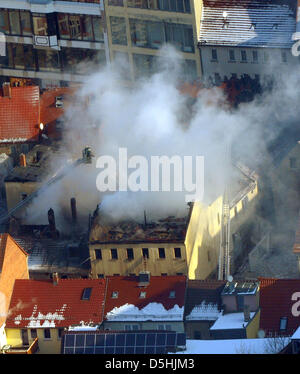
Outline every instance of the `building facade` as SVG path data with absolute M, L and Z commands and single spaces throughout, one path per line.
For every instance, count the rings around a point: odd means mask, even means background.
M 103 18 L 103 0 L 71 1 L 56 1 L 48 0 L 43 2 L 36 0 L 8 0 L 1 2 L 0 15 L 0 32 L 5 35 L 6 43 L 6 55 L 0 58 L 0 76 L 5 77 L 15 77 L 33 80 L 43 87 L 68 85 L 74 82 L 83 82 L 85 74 L 91 71 L 98 66 L 105 65 L 108 54 L 107 40 Z
M 141 0 L 104 0 L 105 7 L 108 41 L 110 53 L 110 60 L 112 61 L 116 58 L 121 57 L 130 64 L 129 79 L 135 79 L 155 72 L 157 68 L 157 53 L 164 43 L 170 43 L 179 51 L 184 60 L 183 65 L 183 74 L 185 79 L 194 79 L 200 75 L 201 70 L 199 54 L 197 44 L 201 13 L 202 1 L 186 0 Z
M 277 3 L 266 1 L 235 0 L 230 3 L 210 0 L 204 0 L 199 39 L 203 78 L 218 83 L 226 78 L 239 78 L 244 75 L 264 81 L 268 81 L 276 68 L 276 76 L 291 64 L 295 64 L 299 61 L 292 53 L 292 36 L 296 30 L 296 1 L 288 1 Z

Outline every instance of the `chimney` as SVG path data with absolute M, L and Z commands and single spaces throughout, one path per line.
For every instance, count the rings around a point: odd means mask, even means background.
M 20 166 L 22 167 L 26 167 L 27 163 L 26 162 L 26 155 L 22 153 L 20 155 Z
M 11 94 L 11 87 L 9 82 L 4 82 L 2 86 L 3 92 L 3 97 L 11 98 L 12 97 Z
M 245 305 L 244 308 L 244 322 L 249 322 L 250 320 L 250 307 L 249 305 Z
M 71 207 L 72 221 L 73 224 L 76 224 L 77 220 L 77 213 L 76 204 L 76 200 L 73 196 L 73 198 L 71 198 L 70 203 Z
M 53 281 L 53 285 L 55 286 L 58 285 L 59 279 L 58 273 L 56 272 L 54 273 L 53 273 L 52 277 Z
M 52 208 L 51 207 L 48 211 L 48 219 L 49 225 L 51 236 L 51 237 L 56 238 L 58 237 L 58 233 L 56 229 L 55 222 L 55 217 L 54 212 Z

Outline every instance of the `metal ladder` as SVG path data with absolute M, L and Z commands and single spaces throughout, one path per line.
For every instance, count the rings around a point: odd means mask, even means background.
M 230 236 L 230 209 L 229 202 L 225 193 L 223 202 L 222 213 L 222 217 L 221 238 L 220 247 L 218 277 L 219 280 L 226 280 L 230 274 L 230 248 L 229 244 Z

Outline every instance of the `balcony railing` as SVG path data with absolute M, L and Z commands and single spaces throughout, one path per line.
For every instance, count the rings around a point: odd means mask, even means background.
M 2 353 L 5 354 L 35 354 L 39 349 L 38 342 L 38 338 L 36 338 L 29 347 L 24 346 L 14 347 L 9 346 L 9 345 L 3 348 L 2 349 Z

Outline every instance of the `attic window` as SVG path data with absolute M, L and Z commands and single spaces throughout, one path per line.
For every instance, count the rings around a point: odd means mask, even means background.
M 223 27 L 221 28 L 225 29 L 228 29 L 229 25 L 229 22 L 228 21 L 224 21 L 223 23 Z
M 117 291 L 113 291 L 111 297 L 114 298 L 118 298 L 118 292 Z
M 81 300 L 89 300 L 91 295 L 92 288 L 85 288 L 83 291 L 82 295 Z
M 256 23 L 252 23 L 250 27 L 250 30 L 255 30 L 256 28 Z
M 175 291 L 170 291 L 169 298 L 175 298 L 175 293 L 176 295 Z
M 276 24 L 273 24 L 273 30 L 277 30 L 278 28 L 278 23 L 274 23 Z
M 146 296 L 146 291 L 145 293 L 144 291 L 140 293 L 139 297 L 141 298 L 145 298 Z

